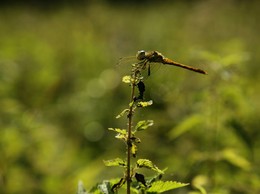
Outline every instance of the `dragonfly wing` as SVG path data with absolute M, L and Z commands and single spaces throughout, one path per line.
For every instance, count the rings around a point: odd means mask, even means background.
M 120 73 L 118 74 L 125 75 L 130 74 L 132 66 L 131 65 L 137 62 L 137 60 L 135 56 L 129 56 L 131 57 L 126 57 L 120 58 L 116 65 L 115 66 L 116 70 Z
M 130 56 L 128 57 L 124 57 L 120 58 L 117 64 L 117 66 L 132 66 L 130 65 L 137 62 L 137 60 L 135 56 Z
M 147 71 L 149 77 L 150 74 L 151 75 L 155 74 L 161 69 L 162 63 L 156 62 L 150 62 L 148 68 L 148 73 Z

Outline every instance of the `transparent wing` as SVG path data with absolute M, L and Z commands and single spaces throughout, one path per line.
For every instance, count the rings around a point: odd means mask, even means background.
M 135 56 L 130 56 L 128 57 L 124 57 L 119 59 L 115 66 L 117 72 L 119 72 L 119 74 L 123 76 L 124 75 L 129 75 L 131 72 L 132 64 L 137 63 L 138 61 Z
M 116 65 L 120 68 L 124 66 L 131 66 L 131 64 L 138 62 L 138 61 L 135 56 L 131 56 L 127 57 L 124 57 L 119 59 L 117 64 Z

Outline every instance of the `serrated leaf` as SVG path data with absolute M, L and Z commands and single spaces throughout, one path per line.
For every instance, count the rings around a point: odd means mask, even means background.
M 152 100 L 148 101 L 138 102 L 137 105 L 139 107 L 145 107 L 149 106 L 153 104 L 153 101 Z
M 125 116 L 123 115 L 129 112 L 129 109 L 124 109 L 121 113 L 116 116 L 116 119 L 121 118 L 119 117 Z
M 141 120 L 143 121 L 139 121 L 136 125 L 135 130 L 138 131 L 144 130 L 153 125 L 154 124 L 153 120 Z
M 140 159 L 135 163 L 137 163 L 137 167 L 142 168 L 147 168 L 155 171 L 161 174 L 164 174 L 164 171 L 160 170 L 157 166 L 152 163 L 153 162 L 147 159 Z
M 107 166 L 120 166 L 125 167 L 126 165 L 126 161 L 123 161 L 125 160 L 118 158 L 114 158 L 116 159 L 109 160 L 105 160 L 103 161 L 106 167 Z
M 190 184 L 184 183 L 182 183 L 174 181 L 164 181 L 166 182 L 159 180 L 161 181 L 157 181 L 153 183 L 152 183 L 151 187 L 146 191 L 149 193 L 160 193 L 175 189 L 189 185 Z
M 123 76 L 122 81 L 122 82 L 127 83 L 131 83 L 131 76 L 127 75 L 128 76 Z

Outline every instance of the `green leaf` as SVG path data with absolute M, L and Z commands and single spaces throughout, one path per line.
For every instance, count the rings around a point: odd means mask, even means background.
M 131 83 L 131 76 L 127 75 L 128 76 L 123 76 L 122 81 L 122 82 L 127 83 Z
M 210 178 L 205 175 L 197 175 L 197 176 L 193 178 L 192 183 L 192 187 L 198 190 L 199 191 L 195 191 L 191 193 L 193 194 L 207 194 L 207 192 L 205 188 L 204 189 L 203 185 L 206 185 Z
M 123 135 L 126 135 L 127 133 L 126 129 L 114 128 L 108 128 L 108 130 L 113 131 L 119 133 Z
M 123 115 L 129 112 L 129 109 L 124 109 L 121 113 L 116 116 L 116 119 L 121 118 L 119 117 L 125 116 Z
M 118 133 L 115 137 L 118 139 L 120 139 L 124 141 L 128 140 L 127 139 L 127 133 L 126 129 L 114 128 L 109 128 L 107 129 Z
M 141 131 L 146 129 L 154 124 L 153 120 L 141 120 L 143 121 L 139 121 L 136 125 L 135 130 L 137 131 Z
M 140 159 L 135 163 L 137 163 L 137 167 L 140 168 L 147 168 L 155 171 L 161 174 L 164 174 L 164 171 L 161 170 L 149 160 L 147 159 Z
M 204 189 L 201 185 L 194 185 L 192 186 L 199 190 L 200 194 L 207 194 L 206 189 L 205 191 L 205 187 Z
M 116 138 L 124 141 L 125 143 L 127 140 L 127 136 L 125 135 L 123 135 L 119 133 L 114 137 Z
M 223 149 L 225 150 L 221 151 L 221 155 L 223 159 L 224 159 L 235 166 L 236 166 L 244 170 L 249 170 L 251 169 L 251 165 L 250 162 L 243 157 L 236 153 L 235 150 L 231 149 Z
M 106 167 L 107 166 L 120 166 L 125 167 L 126 165 L 126 161 L 122 160 L 124 159 L 117 158 L 115 159 L 109 160 L 105 160 L 103 161 Z
M 175 189 L 189 185 L 190 184 L 184 183 L 182 183 L 174 181 L 166 181 L 166 182 L 159 180 L 161 181 L 157 181 L 153 183 L 152 183 L 151 187 L 147 190 L 147 192 L 152 193 L 160 193 Z
M 137 105 L 139 107 L 145 107 L 149 106 L 153 104 L 153 102 L 151 99 L 150 101 L 138 102 Z

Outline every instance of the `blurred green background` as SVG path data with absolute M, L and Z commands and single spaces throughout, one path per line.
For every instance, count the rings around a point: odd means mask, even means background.
M 35 193 L 41 194 L 64 193 L 76 193 L 78 180 L 82 180 L 88 190 L 96 183 L 103 180 L 123 176 L 121 169 L 104 167 L 102 160 L 120 157 L 124 158 L 125 148 L 123 143 L 115 140 L 113 133 L 107 131 L 107 127 L 126 127 L 126 119 L 115 120 L 115 116 L 128 105 L 130 89 L 126 84 L 121 83 L 122 67 L 116 67 L 119 57 L 134 56 L 138 50 L 156 50 L 177 61 L 204 69 L 208 72 L 207 76 L 202 75 L 178 68 L 162 66 L 152 69 L 152 74 L 146 81 L 146 100 L 154 100 L 154 105 L 138 112 L 135 119 L 154 119 L 155 125 L 147 131 L 140 133 L 141 142 L 138 157 L 151 159 L 161 169 L 168 167 L 165 179 L 191 183 L 189 187 L 176 190 L 176 193 L 189 193 L 198 191 L 195 186 L 202 186 L 210 193 L 231 194 L 260 193 L 260 121 L 259 114 L 260 48 L 259 39 L 260 1 L 211 0 L 183 1 L 147 1 L 139 2 L 101 1 L 81 2 L 58 1 L 54 4 L 50 1 L 37 4 L 32 1 L 9 4 L 5 1 L 0 8 L 0 169 L 0 193 L 12 194 Z

